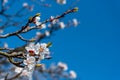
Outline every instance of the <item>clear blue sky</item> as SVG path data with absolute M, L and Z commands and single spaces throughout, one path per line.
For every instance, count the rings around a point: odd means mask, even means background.
M 78 15 L 76 15 L 79 19 L 81 23 L 81 25 L 76 28 L 67 29 L 63 31 L 59 31 L 54 38 L 54 46 L 56 47 L 55 52 L 55 60 L 59 61 L 60 60 L 64 61 L 67 63 L 68 63 L 70 69 L 76 70 L 77 73 L 81 80 L 120 80 L 120 57 L 119 59 L 120 53 L 120 4 L 119 6 L 120 1 L 118 0 L 81 0 L 79 4 L 79 10 Z
M 79 12 L 77 13 L 66 16 L 65 20 L 71 19 L 75 17 L 76 17 L 80 20 L 81 24 L 76 28 L 70 28 L 58 31 L 58 32 L 53 33 L 56 34 L 49 39 L 47 39 L 47 41 L 51 41 L 53 42 L 53 46 L 51 49 L 53 53 L 54 51 L 53 58 L 53 59 L 46 61 L 44 61 L 48 63 L 62 61 L 68 64 L 69 70 L 73 69 L 77 72 L 78 76 L 81 80 L 120 80 L 120 32 L 120 1 L 118 0 L 81 0 L 77 5 L 79 8 Z M 64 6 L 59 6 L 61 5 L 54 4 L 54 1 L 49 2 L 53 4 L 53 5 L 51 9 L 43 8 L 36 8 L 33 13 L 29 15 L 33 15 L 37 12 L 41 12 L 42 16 L 41 17 L 43 21 L 45 19 L 52 15 L 56 15 L 61 13 L 65 11 L 71 3 L 71 1 L 75 1 L 73 0 L 67 0 L 68 4 Z M 16 42 L 19 44 L 15 44 L 16 46 L 21 44 L 21 42 L 17 41 Z M 14 41 L 10 40 L 12 41 L 8 43 L 14 42 Z M 30 0 L 25 0 L 28 1 Z

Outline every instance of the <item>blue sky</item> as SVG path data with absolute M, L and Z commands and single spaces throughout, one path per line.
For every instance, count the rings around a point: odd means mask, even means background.
M 81 0 L 79 4 L 78 4 L 80 11 L 79 9 L 78 15 L 76 15 L 79 19 L 81 23 L 77 28 L 72 28 L 57 32 L 56 36 L 52 37 L 54 40 L 54 46 L 56 47 L 54 56 L 57 61 L 61 60 L 62 61 L 67 62 L 70 69 L 76 70 L 77 73 L 81 80 L 120 80 L 120 57 L 119 59 L 120 53 L 120 37 L 119 39 L 120 33 L 120 24 L 119 20 L 120 16 L 120 10 L 119 12 L 120 7 L 119 3 L 120 1 L 116 0 L 117 1 L 107 0 Z
M 74 70 L 77 72 L 78 76 L 81 80 L 120 80 L 120 57 L 119 59 L 120 53 L 120 19 L 120 4 L 119 6 L 120 1 L 118 0 L 81 0 L 76 6 L 80 7 L 78 13 L 67 15 L 64 20 L 66 21 L 69 19 L 75 18 L 75 17 L 79 20 L 81 24 L 78 27 L 74 28 L 73 27 L 62 30 L 59 31 L 54 33 L 55 35 L 45 41 L 52 41 L 53 45 L 51 49 L 54 53 L 53 55 L 53 59 L 44 62 L 48 63 L 62 61 L 68 64 L 69 70 Z M 61 6 L 57 4 L 54 4 L 54 1 L 49 2 L 53 4 L 52 8 L 49 9 L 45 8 L 40 8 L 36 7 L 33 13 L 30 13 L 30 15 L 34 15 L 37 12 L 41 12 L 41 20 L 44 20 L 50 16 L 59 14 L 63 12 L 69 8 L 69 6 L 73 0 L 67 0 L 69 4 Z M 17 40 L 15 46 L 17 46 L 21 44 L 21 42 Z M 13 42 L 15 41 L 10 39 L 12 38 L 7 39 L 12 41 L 8 43 L 13 46 L 14 45 L 10 43 Z

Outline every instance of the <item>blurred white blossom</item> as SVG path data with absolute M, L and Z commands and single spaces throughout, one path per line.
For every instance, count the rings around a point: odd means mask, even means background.
M 35 16 L 35 21 L 38 22 L 40 21 L 40 17 L 38 15 L 36 18 Z
M 53 24 L 57 24 L 55 23 L 59 20 L 53 18 L 55 17 L 53 16 L 51 16 L 50 19 L 52 23 Z
M 40 21 L 40 17 L 38 15 L 36 18 L 35 16 L 35 21 L 33 22 L 37 25 L 36 26 L 40 27 L 40 29 L 45 29 L 46 27 L 46 25 L 44 24 L 40 24 L 42 23 L 38 21 Z
M 19 67 L 15 67 L 15 71 L 16 73 L 20 73 L 22 71 L 21 75 L 19 76 L 29 76 L 29 71 L 28 71 L 25 69 Z
M 68 73 L 70 74 L 70 78 L 75 79 L 77 76 L 75 71 L 72 70 Z
M 41 23 L 42 22 L 35 22 L 35 23 L 38 27 Z
M 16 67 L 15 66 L 15 71 L 16 73 L 20 73 L 23 69 L 24 68 Z
M 68 68 L 67 64 L 63 63 L 64 62 L 59 62 L 58 65 L 58 67 L 62 68 L 64 71 L 68 70 Z
M 45 31 L 45 35 L 48 36 L 50 36 L 50 32 L 49 31 Z
M 36 32 L 36 36 L 40 36 L 41 34 L 41 32 Z
M 63 29 L 65 28 L 65 26 L 64 22 L 59 22 L 60 28 Z
M 1 28 L 0 30 L 0 34 L 2 34 L 4 32 Z
M 77 19 L 73 19 L 73 24 L 74 26 L 78 26 L 79 22 L 78 23 Z
M 36 58 L 32 56 L 28 56 L 26 60 L 25 59 L 23 63 L 27 66 L 27 69 L 30 70 L 34 69 L 36 63 L 35 59 Z
M 42 33 L 40 32 L 36 32 L 35 40 L 36 38 L 36 40 L 40 38 L 38 37 L 40 37 Z
M 4 48 L 8 48 L 8 44 L 6 43 L 4 43 Z
M 44 59 L 45 57 L 45 55 L 49 55 L 50 53 L 48 47 L 47 49 L 47 44 L 45 43 L 41 43 L 40 46 L 40 59 Z
M 2 5 L 6 5 L 4 4 L 8 3 L 8 0 L 3 0 L 3 1 Z
M 57 0 L 55 1 L 59 4 L 66 4 L 66 0 Z
M 45 29 L 46 28 L 46 24 L 42 24 L 41 27 L 41 29 Z
M 21 76 L 29 76 L 29 72 L 27 70 L 23 70 Z
M 23 7 L 28 7 L 28 3 L 26 2 L 24 2 L 23 5 Z

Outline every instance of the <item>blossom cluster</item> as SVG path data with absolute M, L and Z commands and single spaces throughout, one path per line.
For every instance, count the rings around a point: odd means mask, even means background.
M 71 79 L 76 79 L 77 75 L 76 75 L 75 71 L 71 70 L 68 72 L 67 73 L 68 68 L 67 64 L 66 64 L 62 62 L 58 62 L 58 63 L 57 65 L 53 64 L 51 64 L 49 68 L 46 68 L 45 64 L 37 64 L 41 62 L 40 61 L 44 59 L 51 54 L 50 53 L 48 46 L 49 48 L 50 44 L 51 43 L 45 44 L 47 43 L 40 43 L 34 44 L 36 43 L 31 43 L 29 44 L 25 47 L 26 51 L 26 58 L 23 62 L 23 63 L 25 66 L 24 68 L 16 67 L 15 68 L 15 72 L 17 73 L 21 73 L 20 76 L 21 77 L 25 76 L 29 78 L 29 80 L 32 80 L 32 76 L 34 69 L 36 66 L 36 65 L 40 66 L 38 67 L 38 71 L 42 72 L 46 72 L 54 77 L 54 76 L 59 75 L 63 75 L 60 77 L 63 77 Z
M 60 61 L 61 62 L 59 62 L 56 64 L 52 63 L 47 69 L 46 65 L 41 66 L 39 70 L 40 72 L 44 74 L 44 72 L 46 72 L 51 75 L 52 75 L 53 78 L 60 75 L 60 78 L 66 78 L 70 80 L 73 80 L 77 78 L 77 76 L 76 72 L 72 70 L 68 71 L 68 65 L 67 64 Z M 49 79 L 49 78 L 48 77 L 48 79 Z
M 51 23 L 46 25 L 46 24 L 41 23 L 40 20 L 40 12 L 39 14 L 38 12 L 39 16 L 37 16 L 31 21 L 38 27 L 36 28 L 43 29 L 45 30 L 45 34 L 46 36 L 50 36 L 52 34 L 46 29 L 48 28 L 52 28 L 53 26 L 57 26 L 61 29 L 63 29 L 70 26 L 75 26 L 75 27 L 79 25 L 81 23 L 75 18 L 72 20 L 67 24 L 66 24 L 58 19 L 54 19 L 56 18 L 53 16 L 50 17 L 50 21 Z M 40 32 L 36 32 L 35 40 L 36 39 L 40 38 L 38 37 L 41 36 L 42 33 Z
M 46 73 L 44 74 L 48 74 L 52 76 L 53 78 L 57 76 L 62 75 L 59 77 L 64 78 L 66 78 L 70 80 L 73 80 L 77 78 L 77 76 L 76 72 L 72 70 L 68 71 L 68 65 L 67 64 L 62 62 L 58 62 L 57 64 L 52 64 L 48 67 L 44 64 L 43 64 L 39 67 L 36 68 L 36 71 L 39 71 L 41 73 L 41 75 L 39 75 L 41 79 L 45 80 L 43 79 L 44 75 L 43 76 L 42 74 Z M 20 76 L 21 77 L 25 76 L 24 77 L 26 76 L 27 77 L 31 76 L 31 73 L 24 69 L 17 67 L 15 67 L 15 72 L 18 73 L 22 72 Z M 46 76 L 47 79 L 49 79 L 49 75 L 48 77 Z M 35 76 L 37 73 L 34 72 Z
M 23 63 L 25 66 L 26 67 L 22 68 L 17 67 L 15 70 L 16 74 L 17 73 L 23 72 L 21 74 L 21 76 L 28 76 L 28 77 L 32 76 L 32 74 L 36 65 L 42 66 L 40 65 L 42 64 L 37 64 L 42 60 L 44 59 L 51 54 L 50 53 L 48 46 L 49 48 L 48 44 L 44 43 L 40 43 L 34 44 L 36 43 L 30 43 L 29 45 L 25 47 L 26 51 L 27 51 L 26 58 L 23 62 Z

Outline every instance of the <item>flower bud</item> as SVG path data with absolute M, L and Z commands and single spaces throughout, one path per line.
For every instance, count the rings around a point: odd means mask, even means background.
M 73 12 L 77 12 L 79 8 L 77 7 L 76 6 L 73 10 Z

